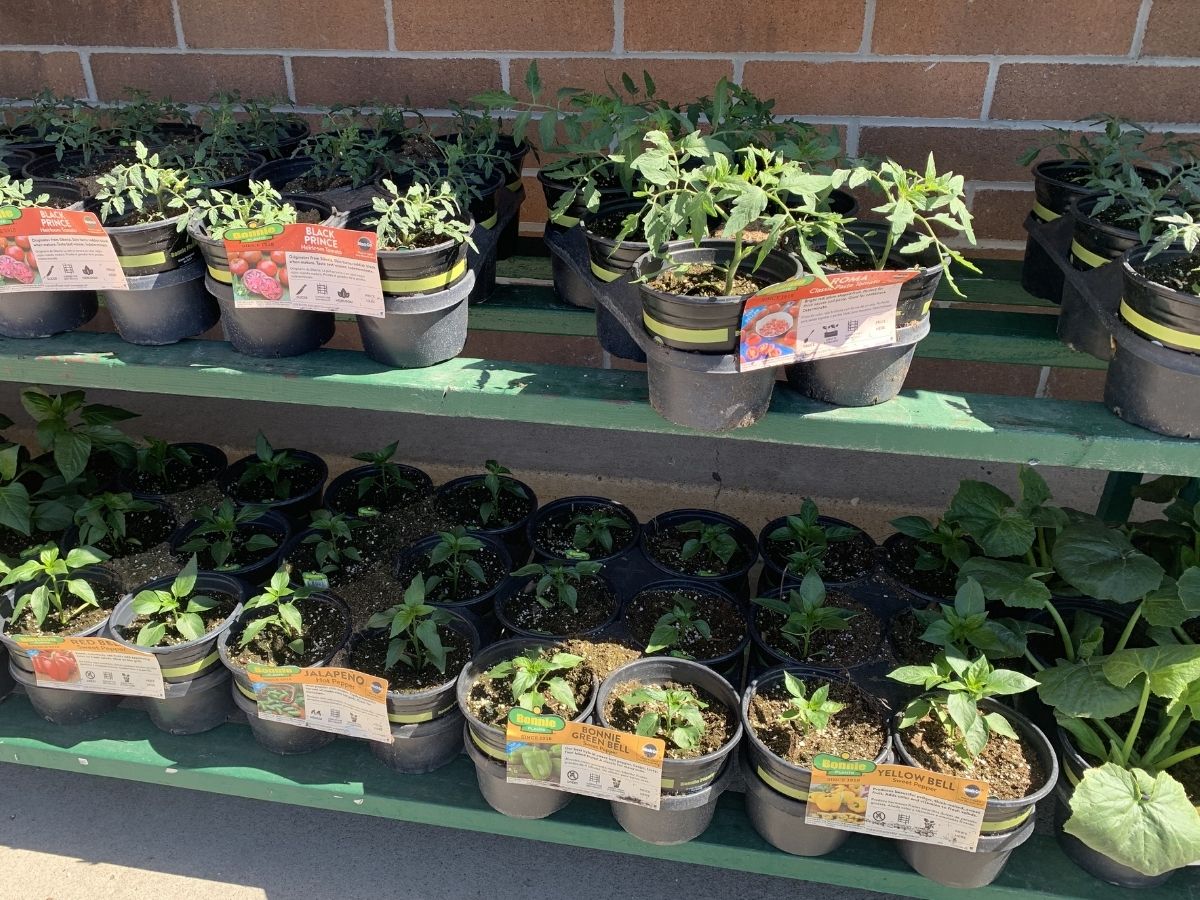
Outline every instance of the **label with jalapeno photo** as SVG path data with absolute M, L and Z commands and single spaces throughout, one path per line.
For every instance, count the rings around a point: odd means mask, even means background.
M 387 681 L 369 674 L 347 669 L 325 667 L 304 669 L 292 666 L 270 666 L 251 664 L 247 669 L 260 719 L 324 731 L 361 739 L 390 743 L 394 741 L 387 714 Z
M 508 753 L 507 782 L 534 785 L 655 809 L 660 808 L 662 767 L 665 754 L 665 741 L 578 722 L 567 722 L 558 716 L 537 714 L 523 709 L 514 709 L 509 712 L 506 735 Z

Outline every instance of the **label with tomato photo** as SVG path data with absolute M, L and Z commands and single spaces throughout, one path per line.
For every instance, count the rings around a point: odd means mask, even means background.
M 132 649 L 109 639 L 97 638 L 39 636 L 14 636 L 15 642 L 28 651 L 38 687 L 66 689 L 85 692 L 165 699 L 165 689 L 160 667 L 154 655 Z
M 809 824 L 955 848 L 974 853 L 982 828 L 989 790 L 988 782 L 950 776 L 920 768 L 818 754 L 813 761 L 805 820 Z
M 37 207 L 27 208 L 6 205 L 0 207 L 0 293 L 11 292 L 63 290 L 126 290 L 129 285 L 114 248 L 96 215 L 90 212 Z
M 917 270 L 832 273 L 827 276 L 827 283 L 811 276 L 773 285 L 748 298 L 742 317 L 739 345 L 739 369 L 745 371 L 840 356 L 891 344 L 896 338 L 896 314 L 901 285 L 919 274 Z
M 333 667 L 307 668 L 251 664 L 247 669 L 259 717 L 264 720 L 324 731 L 361 739 L 390 743 L 394 742 L 387 711 L 388 681 L 366 673 Z
M 384 303 L 377 262 L 375 234 L 314 224 L 273 225 L 256 228 L 236 228 L 225 231 L 224 244 L 228 258 L 235 304 L 239 308 L 282 308 L 383 317 Z

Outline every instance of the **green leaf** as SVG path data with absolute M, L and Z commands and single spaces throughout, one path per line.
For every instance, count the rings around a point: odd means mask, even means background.
M 1034 689 L 1038 686 L 1038 682 L 1022 673 L 1005 669 L 999 669 L 992 672 L 988 678 L 987 687 L 990 693 L 996 695 L 1013 695 Z
M 90 440 L 86 437 L 77 433 L 68 431 L 61 431 L 55 436 L 53 452 L 55 464 L 64 479 L 69 482 L 82 475 L 85 470 L 92 446 Z
M 166 635 L 166 626 L 162 623 L 154 622 L 148 623 L 141 628 L 135 639 L 135 643 L 141 646 L 158 646 Z
M 946 694 L 946 709 L 955 724 L 962 733 L 968 733 L 974 725 L 978 717 L 978 710 L 976 704 L 961 692 Z
M 645 652 L 649 655 L 658 653 L 675 645 L 678 639 L 678 630 L 672 625 L 660 625 L 655 628 L 650 637 Z
M 1104 673 L 1101 659 L 1090 659 L 1072 663 L 1064 661 L 1037 674 L 1038 694 L 1041 700 L 1065 716 L 1104 719 L 1110 719 L 1135 708 L 1138 704 L 1139 692 L 1135 686 L 1120 687 L 1111 683 Z
M 147 616 L 158 612 L 161 607 L 161 603 L 159 598 L 157 592 L 150 590 L 145 590 L 138 593 L 134 598 L 131 604 L 132 611 L 137 615 Z
M 286 627 L 293 633 L 298 633 L 302 631 L 303 625 L 301 614 L 298 608 L 293 603 L 285 602 L 278 605 L 279 617 Z
M 1104 760 L 1108 753 L 1103 741 L 1090 724 L 1085 720 L 1056 713 L 1055 717 L 1058 724 L 1070 734 L 1079 750 L 1097 760 Z
M 197 578 L 197 557 L 193 554 L 174 580 L 172 587 L 172 592 L 176 597 L 181 599 L 188 596 L 195 586 Z
M 1032 545 L 1036 535 L 1035 528 L 1026 515 L 1015 507 L 1011 499 L 1003 491 L 985 482 L 965 480 L 960 485 L 951 503 L 948 515 L 973 537 L 987 556 L 1003 558 L 1023 555 Z
M 91 606 L 97 606 L 98 602 L 93 589 L 89 582 L 83 579 L 76 578 L 67 580 L 67 590 L 73 595 Z
M 987 600 L 1002 603 L 1008 607 L 1042 609 L 1053 594 L 1040 578 L 1048 573 L 1022 563 L 978 557 L 974 557 L 964 563 L 960 571 L 960 579 L 973 579 L 979 583 Z
M 185 638 L 190 641 L 198 640 L 205 635 L 205 628 L 203 620 L 198 614 L 191 612 L 185 612 L 176 617 L 175 625 L 178 632 Z
M 1116 686 L 1121 688 L 1131 685 L 1140 676 L 1145 675 L 1149 678 L 1150 690 L 1154 695 L 1167 699 L 1178 698 L 1194 680 L 1200 679 L 1200 645 L 1175 645 L 1123 650 L 1118 651 L 1103 659 L 1102 663 L 1104 675 Z
M 635 729 L 635 733 L 641 736 L 651 737 L 656 735 L 659 725 L 660 717 L 657 713 L 651 712 L 647 712 L 640 717 Z
M 1063 829 L 1092 849 L 1147 876 L 1155 876 L 1190 864 L 1200 858 L 1200 815 L 1192 805 L 1183 787 L 1166 772 L 1153 776 L 1140 769 L 1125 770 L 1112 762 L 1087 770 L 1071 796 L 1071 816 Z
M 31 524 L 32 508 L 26 487 L 19 483 L 12 483 L 0 487 L 0 525 L 11 529 L 25 536 L 29 536 L 31 532 Z
M 572 711 L 577 711 L 577 707 L 573 689 L 567 681 L 560 677 L 553 677 L 546 682 L 546 689 L 559 704 Z
M 1059 534 L 1052 552 L 1055 567 L 1064 580 L 1086 595 L 1103 600 L 1113 600 L 1122 604 L 1135 602 L 1160 586 L 1164 575 L 1162 567 L 1150 557 L 1135 549 L 1126 536 L 1119 531 L 1095 524 L 1084 523 L 1069 526 Z

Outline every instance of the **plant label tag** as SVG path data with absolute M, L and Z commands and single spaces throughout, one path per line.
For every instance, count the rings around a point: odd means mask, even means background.
M 509 712 L 506 734 L 508 750 L 507 782 L 554 788 L 562 791 L 630 804 L 656 810 L 660 808 L 663 761 L 665 757 L 665 741 L 578 722 L 568 722 L 556 715 L 539 715 L 520 708 Z
M 328 590 L 330 586 L 327 576 L 319 572 L 305 572 L 302 576 L 304 587 L 316 590 Z
M 113 245 L 96 215 L 92 212 L 35 207 L 27 208 L 6 205 L 0 207 L 0 241 L 4 245 L 0 253 L 0 293 L 13 292 L 61 290 L 128 290 L 128 283 Z
M 896 315 L 901 285 L 920 274 L 915 270 L 834 273 L 827 276 L 828 284 L 810 275 L 771 286 L 748 298 L 742 316 L 739 344 L 738 369 L 745 371 L 846 355 L 894 343 L 896 336 Z
M 15 642 L 28 651 L 38 687 L 73 690 L 82 692 L 147 697 L 165 700 L 165 689 L 159 663 L 153 654 L 132 649 L 113 640 L 102 638 L 39 636 L 14 636 Z
M 805 819 L 808 824 L 954 848 L 968 852 L 975 852 L 983 822 L 990 787 L 985 781 L 949 776 L 928 770 L 900 765 L 882 764 L 821 754 L 814 759 Z
M 383 317 L 385 313 L 377 260 L 375 234 L 314 224 L 273 225 L 256 228 L 232 228 L 224 233 L 224 244 L 229 260 L 234 301 L 237 308 L 279 308 Z
M 387 713 L 388 682 L 384 679 L 355 670 L 327 667 L 306 668 L 252 664 L 246 670 L 253 689 L 259 717 L 264 720 L 324 731 L 355 738 L 390 743 L 394 741 Z

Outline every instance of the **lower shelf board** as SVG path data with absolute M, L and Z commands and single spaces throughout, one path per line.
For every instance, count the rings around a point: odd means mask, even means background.
M 606 803 L 579 796 L 551 819 L 530 821 L 508 818 L 490 809 L 479 795 L 472 766 L 465 756 L 431 775 L 398 775 L 375 759 L 363 743 L 342 739 L 313 754 L 279 757 L 259 748 L 246 725 L 230 723 L 203 735 L 180 737 L 161 733 L 137 710 L 122 708 L 88 725 L 71 728 L 50 725 L 38 717 L 24 697 L 16 694 L 0 704 L 0 761 L 419 823 L 489 833 L 936 900 L 959 898 L 1075 898 L 1086 900 L 1119 900 L 1129 893 L 1093 879 L 1063 856 L 1052 836 L 1036 835 L 1015 853 L 997 882 L 983 889 L 965 890 L 942 887 L 909 870 L 889 841 L 855 835 L 837 852 L 822 858 L 795 858 L 772 848 L 759 838 L 747 819 L 740 794 L 726 793 L 710 828 L 698 840 L 672 847 L 651 846 L 626 834 L 616 824 Z M 1200 898 L 1200 869 L 1178 873 L 1161 889 L 1138 892 L 1146 900 Z

